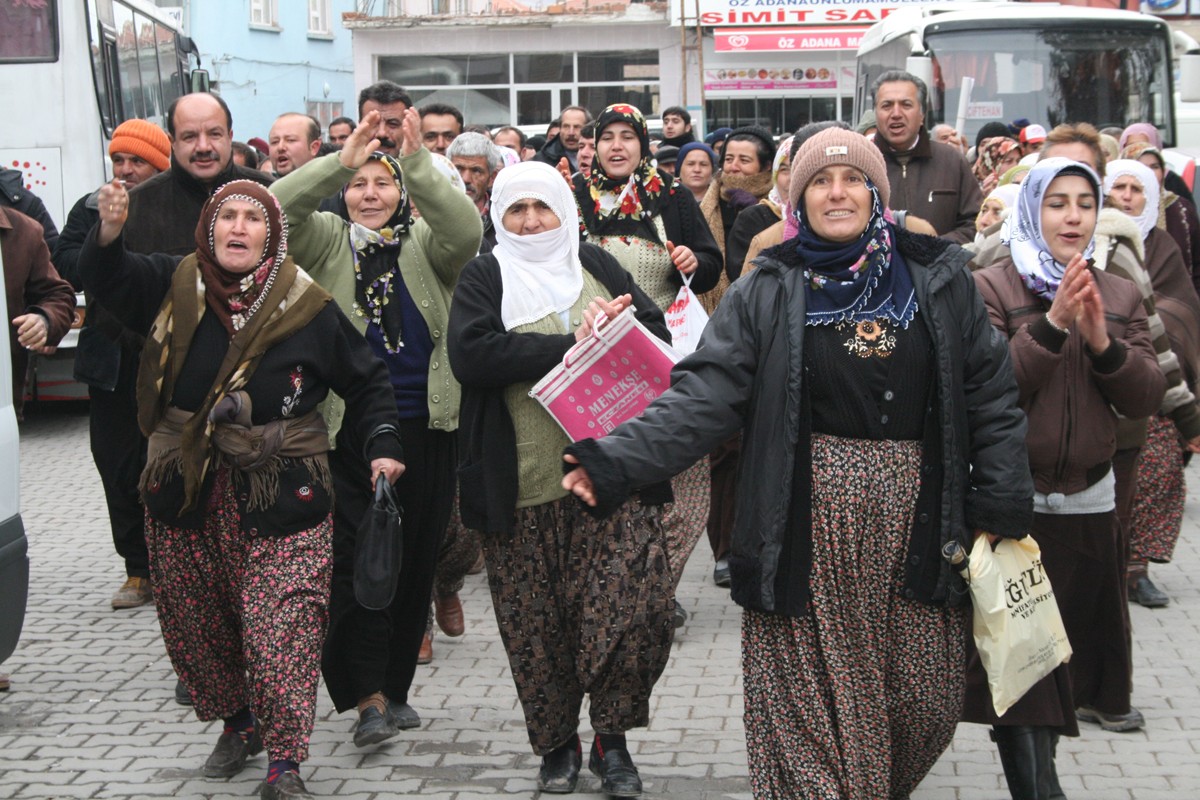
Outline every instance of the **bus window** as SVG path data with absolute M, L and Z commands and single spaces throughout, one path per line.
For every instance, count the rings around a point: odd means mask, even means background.
M 187 71 L 180 68 L 180 63 L 186 63 L 186 57 L 179 54 L 174 31 L 158 24 L 156 46 L 161 86 L 161 102 L 164 113 L 162 123 L 165 127 L 165 110 L 181 95 L 184 77 L 181 73 Z
M 136 15 L 138 61 L 140 66 L 141 85 L 145 106 L 144 118 L 162 125 L 165 121 L 164 114 L 165 108 L 162 104 L 161 82 L 159 74 L 157 51 L 157 33 L 155 23 L 140 14 Z
M 137 36 L 134 24 L 133 11 L 119 3 L 114 5 L 114 22 L 117 35 L 118 76 L 120 84 L 120 94 L 123 116 L 146 118 L 146 110 L 142 92 L 137 50 Z
M 21 0 L 0 0 L 0 63 L 35 62 L 53 62 L 58 60 L 59 45 L 57 31 L 57 2 L 50 0 L 40 3 L 28 3 Z

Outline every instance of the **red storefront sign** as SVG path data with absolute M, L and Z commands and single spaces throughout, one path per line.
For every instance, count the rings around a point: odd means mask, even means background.
M 725 29 L 719 28 L 714 30 L 714 44 L 716 52 L 774 52 L 820 50 L 857 50 L 866 28 L 841 27 L 821 28 L 795 28 L 776 27 L 772 28 L 741 28 Z

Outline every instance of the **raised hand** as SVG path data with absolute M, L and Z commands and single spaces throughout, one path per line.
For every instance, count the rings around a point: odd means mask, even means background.
M 119 179 L 114 178 L 113 181 L 101 187 L 97 199 L 100 218 L 100 226 L 96 242 L 101 246 L 106 246 L 110 244 L 119 236 L 128 217 L 128 193 L 123 184 Z
M 1082 287 L 1090 283 L 1090 276 L 1087 271 L 1086 260 L 1078 252 L 1070 261 L 1065 270 L 1064 275 L 1047 316 L 1050 323 L 1059 329 L 1070 330 L 1074 328 L 1080 308 L 1079 293 Z
M 374 136 L 379 123 L 379 113 L 376 109 L 366 114 L 345 142 L 339 154 L 339 158 L 344 167 L 351 169 L 357 169 L 367 162 L 372 154 L 380 148 L 380 140 Z
M 567 158 L 563 156 L 555 167 L 561 176 L 562 175 L 569 185 L 572 185 L 572 175 L 569 162 Z
M 410 107 L 405 110 L 402 125 L 403 139 L 400 152 L 402 156 L 409 156 L 415 153 L 423 146 L 422 141 L 420 115 L 416 108 Z

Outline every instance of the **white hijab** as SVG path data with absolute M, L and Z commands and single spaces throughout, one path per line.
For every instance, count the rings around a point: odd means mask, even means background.
M 544 163 L 530 161 L 503 168 L 497 175 L 493 186 L 490 213 L 498 241 L 492 252 L 499 262 L 503 288 L 501 315 L 506 331 L 552 314 L 566 315 L 578 299 L 583 289 L 583 274 L 579 254 L 579 220 L 575 200 L 566 181 L 555 169 Z M 512 204 L 525 199 L 536 199 L 546 204 L 560 221 L 558 229 L 522 236 L 507 231 L 503 224 L 504 213 Z
M 1131 217 L 1136 223 L 1144 240 L 1156 226 L 1159 216 L 1160 190 L 1157 178 L 1149 167 L 1139 161 L 1130 159 L 1117 159 L 1107 163 L 1104 184 L 1104 192 L 1106 196 L 1111 193 L 1116 182 L 1120 177 L 1131 176 L 1141 185 L 1145 195 L 1146 203 L 1140 215 Z
M 1064 171 L 1084 177 L 1092 184 L 1095 193 L 1099 196 L 1101 181 L 1090 166 L 1062 157 L 1052 157 L 1038 161 L 1021 184 L 1015 207 L 1001 229 L 1001 241 L 1009 247 L 1016 269 L 1031 292 L 1052 301 L 1067 267 L 1055 261 L 1043 237 L 1041 225 L 1041 210 L 1045 193 L 1051 183 Z M 1094 234 L 1081 253 L 1085 259 L 1091 259 L 1095 246 Z

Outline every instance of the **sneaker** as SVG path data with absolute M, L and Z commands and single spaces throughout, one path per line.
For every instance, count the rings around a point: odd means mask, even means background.
M 111 600 L 112 609 L 117 610 L 134 608 L 153 603 L 154 599 L 150 581 L 148 578 L 134 577 L 129 577 L 122 586 L 113 596 Z
M 716 562 L 713 572 L 713 580 L 716 585 L 722 587 L 729 587 L 731 582 L 729 564 L 727 558 L 722 558 Z
M 1142 574 L 1129 589 L 1128 596 L 1129 601 L 1148 608 L 1158 608 L 1167 606 L 1170 602 L 1170 598 L 1156 586 L 1146 574 Z
M 1111 732 L 1126 732 L 1141 729 L 1145 724 L 1144 717 L 1140 711 L 1132 707 L 1128 713 L 1119 715 L 1103 713 L 1089 706 L 1082 706 L 1076 709 L 1076 717 L 1081 721 L 1098 724 L 1103 730 Z

